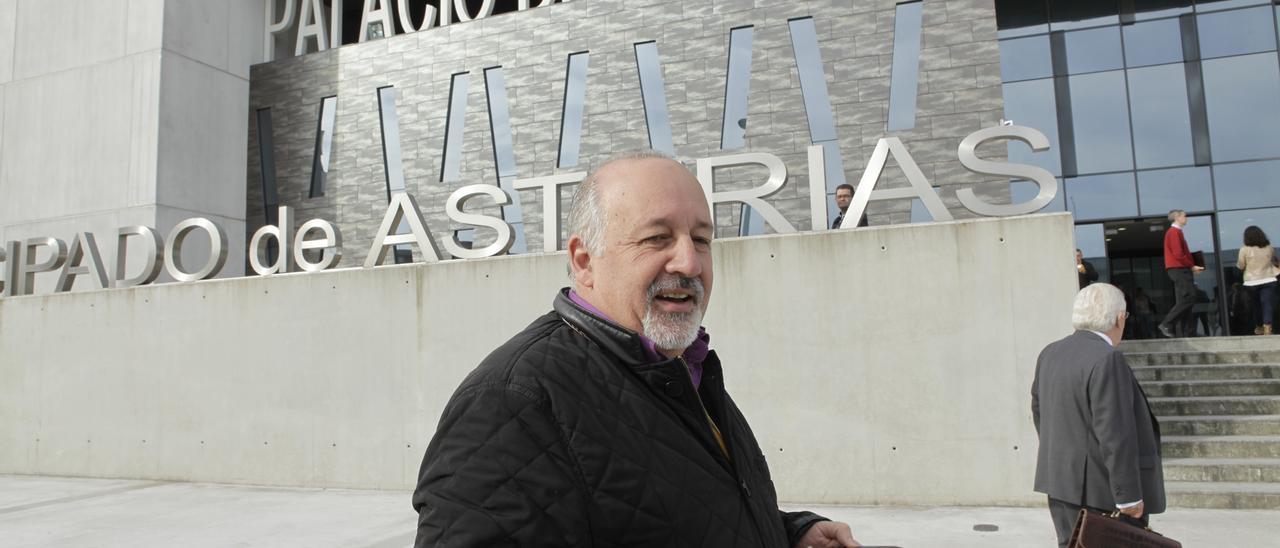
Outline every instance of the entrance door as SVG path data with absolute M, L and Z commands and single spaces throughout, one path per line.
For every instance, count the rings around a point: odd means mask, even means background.
M 1104 241 L 1108 263 L 1109 282 L 1125 292 L 1130 317 L 1125 334 L 1126 338 L 1138 339 L 1159 337 L 1157 326 L 1175 303 L 1173 286 L 1164 269 L 1163 240 L 1170 223 L 1165 217 L 1099 223 Z M 1195 336 L 1214 336 L 1223 335 L 1222 321 L 1224 317 L 1221 299 L 1220 264 L 1214 240 L 1213 219 L 1211 215 L 1189 216 L 1184 232 L 1190 250 L 1203 253 L 1205 271 L 1195 276 L 1198 297 L 1189 319 Z

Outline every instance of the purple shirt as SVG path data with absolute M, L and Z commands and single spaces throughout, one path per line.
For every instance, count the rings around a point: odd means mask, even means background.
M 702 364 L 705 360 L 709 352 L 709 335 L 704 328 L 700 327 L 699 332 L 693 343 L 683 352 L 682 357 L 687 365 L 690 376 L 695 389 L 699 388 L 703 369 Z M 572 301 L 592 314 L 617 326 L 622 327 L 571 289 L 568 296 Z M 654 341 L 640 333 L 640 337 L 648 359 L 654 362 L 662 361 L 666 359 L 659 351 Z

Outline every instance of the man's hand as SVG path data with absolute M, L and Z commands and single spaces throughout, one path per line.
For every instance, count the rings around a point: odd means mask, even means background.
M 819 521 L 810 527 L 797 543 L 794 548 L 852 548 L 862 546 L 852 536 L 850 527 L 846 523 L 830 521 Z
M 1140 519 L 1144 512 L 1144 505 L 1143 501 L 1139 501 L 1136 505 L 1126 508 L 1117 510 L 1121 513 L 1135 519 Z
M 1206 269 L 1203 267 L 1197 266 L 1193 266 L 1191 271 L 1195 274 L 1198 274 L 1204 271 Z

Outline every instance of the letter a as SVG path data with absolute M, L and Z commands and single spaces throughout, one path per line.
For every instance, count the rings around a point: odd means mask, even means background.
M 388 208 L 365 261 L 364 268 L 373 268 L 384 260 L 388 247 L 401 244 L 415 243 L 428 262 L 440 261 L 440 252 L 420 213 L 416 200 L 407 192 L 398 192 L 392 194 Z M 392 234 L 402 221 L 408 222 L 410 234 Z
M 846 219 L 860 219 L 864 213 L 870 200 L 885 200 L 919 198 L 935 221 L 949 221 L 953 218 L 901 141 L 897 137 L 880 138 L 877 144 L 856 189 L 852 202 L 846 215 Z M 910 187 L 882 190 L 874 190 L 882 174 L 889 155 L 894 157 L 909 182 Z M 856 223 L 850 222 L 848 228 L 856 227 Z

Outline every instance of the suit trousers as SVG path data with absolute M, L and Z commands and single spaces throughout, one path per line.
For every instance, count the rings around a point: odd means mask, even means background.
M 1191 268 L 1172 268 L 1167 270 L 1168 275 L 1173 283 L 1176 302 L 1162 321 L 1162 325 L 1171 328 L 1177 337 L 1184 337 L 1189 335 L 1186 321 L 1195 303 L 1196 297 L 1196 291 Z
M 1078 505 L 1073 504 L 1050 497 L 1048 497 L 1049 510 L 1057 535 L 1059 548 L 1066 548 L 1082 507 Z M 1149 515 L 1144 513 L 1141 519 L 1137 520 L 1121 516 L 1131 522 L 1138 522 L 1145 527 L 1149 522 Z M 1101 513 L 1109 513 L 1115 510 L 1106 510 L 1091 508 Z

